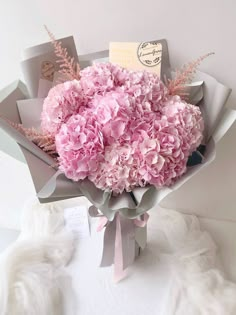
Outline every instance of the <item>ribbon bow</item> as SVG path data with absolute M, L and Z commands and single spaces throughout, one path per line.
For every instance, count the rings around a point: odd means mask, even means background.
M 146 231 L 146 227 L 149 216 L 147 213 L 142 214 L 139 218 L 133 219 L 129 219 L 123 216 L 118 212 L 116 214 L 114 220 L 110 221 L 102 214 L 98 210 L 94 205 L 89 208 L 89 213 L 91 217 L 100 217 L 100 221 L 96 231 L 102 231 L 105 227 L 103 245 L 103 250 L 101 262 L 100 266 L 105 267 L 110 266 L 114 263 L 114 281 L 117 282 L 123 279 L 126 275 L 126 271 L 127 267 L 131 265 L 134 261 L 136 256 L 140 254 L 140 248 L 143 249 L 146 245 L 147 235 Z

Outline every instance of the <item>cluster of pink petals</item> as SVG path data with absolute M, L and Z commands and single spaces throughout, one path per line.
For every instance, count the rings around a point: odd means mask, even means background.
M 94 106 L 94 96 L 103 96 L 108 92 L 112 92 L 125 93 L 130 96 L 135 98 L 137 102 L 145 106 L 146 101 L 153 110 L 157 110 L 167 95 L 167 90 L 159 77 L 151 73 L 140 71 L 134 72 L 113 64 L 111 63 L 98 63 L 81 71 L 81 78 L 79 81 L 73 80 L 57 85 L 51 89 L 47 97 L 44 102 L 41 118 L 41 127 L 44 132 L 54 135 L 58 132 L 62 124 L 66 122 L 72 115 L 82 112 L 88 108 Z
M 56 145 L 60 158 L 60 163 L 63 170 L 67 177 L 76 181 L 86 178 L 92 173 L 97 171 L 99 161 L 102 157 L 104 150 L 103 136 L 100 130 L 100 126 L 89 111 L 85 111 L 83 117 L 79 114 L 74 115 L 66 122 L 68 123 L 62 125 L 59 132 L 56 136 Z
M 56 135 L 60 128 L 63 123 L 64 123 L 73 115 L 78 111 L 78 107 L 84 105 L 85 101 L 78 81 L 74 80 L 63 83 L 57 85 L 50 90 L 48 95 L 44 102 L 41 117 L 41 127 L 43 132 L 48 133 L 52 135 Z
M 201 143 L 203 131 L 203 120 L 199 108 L 185 102 L 178 96 L 169 96 L 166 88 L 157 75 L 141 71 L 134 72 L 112 64 L 103 63 L 89 67 L 81 72 L 81 80 L 68 82 L 58 86 L 51 90 L 44 104 L 44 110 L 42 116 L 42 126 L 49 132 L 55 135 L 57 151 L 59 155 L 60 168 L 68 178 L 76 181 L 88 178 L 100 189 L 121 193 L 125 191 L 130 191 L 137 186 L 153 185 L 158 188 L 170 185 L 186 171 L 188 158 L 191 154 Z M 50 102 L 55 105 L 50 110 Z M 51 118 L 53 124 L 49 124 Z M 60 112 L 60 119 L 57 117 Z M 45 123 L 47 117 L 48 124 Z
M 184 102 L 177 96 L 175 97 L 170 97 L 163 106 L 161 113 L 154 113 L 145 111 L 142 118 L 137 116 L 135 111 L 124 133 L 115 141 L 111 145 L 105 146 L 104 153 L 104 161 L 100 161 L 97 171 L 89 176 L 89 179 L 94 182 L 97 187 L 103 189 L 111 190 L 120 194 L 123 190 L 130 191 L 136 186 L 145 186 L 150 183 L 158 188 L 170 185 L 186 171 L 188 158 L 191 153 L 200 145 L 202 139 L 203 125 L 203 120 L 199 108 Z

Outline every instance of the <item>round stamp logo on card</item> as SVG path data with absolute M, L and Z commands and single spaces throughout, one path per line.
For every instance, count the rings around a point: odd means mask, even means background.
M 54 74 L 56 69 L 55 65 L 52 62 L 48 61 L 43 61 L 41 67 L 41 72 L 42 78 L 50 81 L 53 81 Z
M 160 42 L 152 41 L 154 42 L 144 42 L 139 45 L 137 51 L 137 55 L 140 62 L 144 65 L 148 67 L 154 67 L 160 64 L 161 63 L 162 53 L 162 46 Z

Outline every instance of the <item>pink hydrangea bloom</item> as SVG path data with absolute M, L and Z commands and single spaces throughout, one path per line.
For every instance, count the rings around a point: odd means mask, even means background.
M 64 83 L 57 85 L 50 90 L 49 93 L 44 102 L 41 117 L 41 127 L 44 132 L 54 135 L 58 132 L 62 124 L 67 121 L 70 117 L 78 112 L 79 107 L 85 104 L 85 102 L 78 80 L 74 80 L 72 81 L 68 81 Z
M 55 138 L 57 151 L 59 156 L 60 169 L 64 172 L 67 177 L 76 181 L 86 178 L 91 172 L 95 172 L 102 157 L 104 149 L 103 136 L 100 130 L 100 125 L 93 117 L 89 111 L 86 111 L 83 116 L 76 114 L 69 119 L 66 124 L 63 124 Z
M 140 71 L 132 71 L 110 63 L 98 63 L 81 71 L 81 77 L 80 81 L 73 80 L 58 85 L 52 88 L 49 93 L 44 102 L 41 118 L 41 126 L 43 131 L 50 134 L 55 135 L 60 128 L 61 124 L 67 121 L 71 115 L 82 112 L 85 108 L 94 107 L 94 97 L 99 96 L 105 96 L 106 93 L 111 92 L 125 93 L 131 97 L 135 98 L 135 102 L 146 108 L 147 104 L 154 110 L 158 110 L 159 107 L 166 98 L 167 90 L 162 82 L 156 74 Z
M 84 94 L 91 99 L 92 99 L 95 94 L 104 95 L 106 92 L 111 91 L 116 89 L 116 84 L 115 79 L 112 73 L 113 71 L 114 65 L 110 63 L 97 63 L 92 66 L 88 67 L 81 71 L 80 76 L 81 74 L 80 85 Z
M 203 118 L 198 107 L 187 103 L 177 96 L 169 96 L 166 88 L 157 75 L 142 71 L 133 71 L 108 63 L 93 65 L 81 71 L 81 80 L 64 83 L 51 90 L 44 104 L 44 111 L 42 115 L 42 125 L 47 131 L 56 134 L 56 145 L 59 156 L 60 168 L 68 178 L 76 181 L 88 178 L 100 189 L 121 193 L 125 191 L 130 191 L 137 186 L 153 185 L 158 188 L 170 185 L 186 171 L 188 158 L 201 143 L 203 135 Z
M 92 172 L 88 177 L 97 187 L 103 190 L 111 190 L 115 193 L 120 193 L 124 191 L 124 190 L 129 191 L 131 190 L 131 187 L 137 186 L 137 178 L 131 175 L 133 170 L 135 169 L 135 160 L 133 156 L 133 148 L 129 144 L 121 145 L 117 142 L 105 147 L 104 160 L 100 162 L 96 172 Z
M 134 129 L 130 129 L 132 136 L 126 141 L 122 134 L 112 145 L 106 146 L 104 154 L 105 158 L 100 164 L 96 172 L 89 175 L 89 179 L 94 182 L 97 187 L 102 189 L 114 191 L 116 193 L 121 193 L 125 190 L 130 191 L 136 186 L 145 186 L 150 183 L 158 188 L 170 185 L 178 178 L 185 173 L 187 166 L 187 161 L 189 156 L 200 144 L 202 139 L 203 125 L 203 120 L 199 108 L 186 103 L 175 97 L 168 100 L 163 108 L 163 113 L 161 117 L 156 113 L 156 120 L 151 111 L 149 114 L 145 113 L 142 120 L 133 120 Z M 172 106 L 176 107 L 173 112 Z M 149 120 L 144 118 L 151 118 Z
M 126 137 L 129 132 L 129 128 L 130 118 L 133 113 L 133 104 L 132 100 L 129 95 L 123 92 L 107 92 L 104 96 L 96 95 L 91 103 L 91 109 L 93 112 L 93 114 L 102 126 L 102 130 L 106 144 L 112 144 L 116 139 L 120 139 L 122 137 Z

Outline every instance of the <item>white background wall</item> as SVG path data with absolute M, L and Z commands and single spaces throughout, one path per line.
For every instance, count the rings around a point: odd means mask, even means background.
M 235 71 L 236 67 L 235 46 L 236 34 L 236 5 L 234 0 L 115 0 L 19 0 L 0 0 L 0 67 L 1 71 L 0 78 L 1 86 L 20 76 L 19 64 L 21 51 L 26 47 L 48 40 L 47 35 L 42 27 L 45 23 L 57 37 L 73 34 L 75 38 L 79 53 L 91 52 L 108 48 L 109 41 L 141 41 L 164 38 L 168 40 L 171 62 L 173 67 L 179 66 L 183 63 L 209 51 L 213 51 L 217 54 L 210 58 L 202 65 L 201 69 L 209 72 L 214 75 L 225 84 L 234 87 L 236 80 Z M 236 88 L 232 95 L 236 99 Z M 234 103 L 232 98 L 230 104 Z
M 98 1 L 92 0 L 0 0 L 0 88 L 21 76 L 19 64 L 21 52 L 24 48 L 49 40 L 42 24 L 47 25 L 56 37 L 60 37 L 73 34 L 75 39 L 79 54 L 108 48 L 109 41 L 142 41 L 166 38 L 169 46 L 171 62 L 173 69 L 207 52 L 214 51 L 215 55 L 209 58 L 201 65 L 200 69 L 209 73 L 234 90 L 227 105 L 236 108 L 236 43 L 236 2 L 232 0 L 144 0 L 102 0 Z M 203 173 L 198 175 L 165 201 L 165 206 L 172 206 L 202 215 L 236 220 L 236 187 L 235 183 L 236 173 L 236 128 L 235 125 L 218 146 L 218 153 L 216 161 Z

